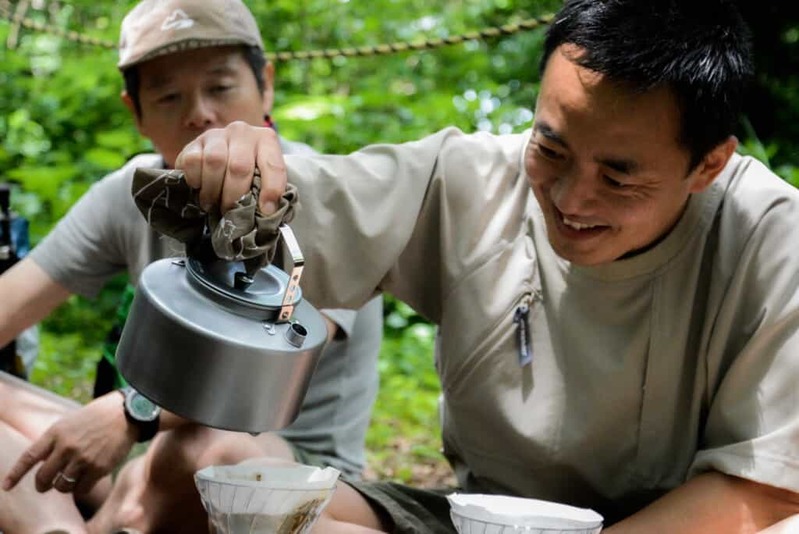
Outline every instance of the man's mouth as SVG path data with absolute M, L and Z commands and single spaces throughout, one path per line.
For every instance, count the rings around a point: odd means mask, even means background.
M 571 220 L 564 216 L 562 216 L 562 222 L 568 227 L 579 231 L 583 230 L 587 230 L 599 227 L 603 225 L 582 223 L 580 222 Z
M 591 240 L 603 234 L 609 229 L 608 225 L 598 223 L 586 220 L 580 221 L 562 214 L 559 210 L 555 210 L 555 221 L 560 234 L 567 239 L 577 241 L 584 241 Z

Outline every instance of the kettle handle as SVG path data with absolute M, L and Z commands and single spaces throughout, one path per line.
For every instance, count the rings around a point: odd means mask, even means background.
M 295 295 L 299 288 L 301 278 L 304 267 L 305 260 L 297 240 L 292 230 L 287 224 L 283 223 L 278 228 L 288 251 L 293 264 L 289 274 L 289 278 L 284 295 L 277 322 L 286 322 L 291 318 L 294 308 Z

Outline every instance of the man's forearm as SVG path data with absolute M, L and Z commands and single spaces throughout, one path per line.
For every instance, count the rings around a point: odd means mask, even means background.
M 603 532 L 610 534 L 620 534 L 646 532 L 664 532 L 684 534 L 718 532 L 729 534 L 755 533 L 794 514 L 799 513 L 799 494 L 711 471 L 698 476 L 672 491 L 642 510 Z
M 25 258 L 0 276 L 0 293 L 3 297 L 0 303 L 0 346 L 6 345 L 22 331 L 46 317 L 52 310 L 67 299 L 71 293 L 65 288 L 54 280 L 30 259 Z

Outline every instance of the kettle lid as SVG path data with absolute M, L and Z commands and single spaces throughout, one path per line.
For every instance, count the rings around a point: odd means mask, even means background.
M 231 312 L 262 321 L 278 322 L 285 318 L 281 312 L 287 305 L 293 308 L 303 299 L 301 289 L 290 283 L 290 275 L 271 264 L 257 270 L 251 276 L 247 275 L 243 262 L 218 259 L 210 261 L 202 261 L 194 256 L 186 259 L 187 279 L 194 288 L 219 305 Z

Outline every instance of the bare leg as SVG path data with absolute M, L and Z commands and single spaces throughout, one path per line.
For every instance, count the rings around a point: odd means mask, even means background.
M 761 531 L 760 534 L 787 534 L 799 532 L 799 514 L 789 517 Z
M 388 532 L 388 527 L 382 523 L 379 517 L 374 511 L 365 498 L 346 483 L 340 482 L 330 502 L 323 512 L 312 530 L 313 534 L 363 534 Z
M 90 532 L 105 533 L 114 528 L 129 527 L 146 532 L 156 531 L 196 533 L 207 530 L 207 518 L 194 483 L 193 475 L 197 470 L 210 465 L 235 464 L 245 459 L 264 455 L 287 461 L 293 460 L 292 450 L 282 438 L 272 434 L 260 436 L 256 439 L 247 434 L 217 430 L 196 425 L 186 426 L 160 434 L 151 445 L 145 455 L 130 462 L 120 473 L 109 498 L 89 524 Z
M 4 422 L 32 441 L 36 440 L 54 423 L 64 415 L 73 410 L 80 408 L 80 404 L 57 396 L 50 392 L 6 374 L 0 371 L 0 406 L 4 407 L 0 415 L 0 421 Z
M 0 491 L 0 530 L 6 534 L 38 534 L 51 531 L 62 530 L 71 534 L 86 533 L 86 527 L 71 494 L 63 494 L 53 490 L 43 493 L 37 492 L 34 486 L 34 472 L 29 472 L 14 489 L 8 492 Z M 0 441 L 3 445 L 3 455 L 0 455 L 0 473 L 5 474 L 19 455 L 30 445 L 30 441 L 20 433 L 5 423 L 0 422 Z
M 4 407 L 0 415 L 0 425 L 7 425 L 24 437 L 28 445 L 39 438 L 49 427 L 66 414 L 81 407 L 79 403 L 58 396 L 53 393 L 0 371 L 0 406 Z M 110 476 L 102 479 L 86 494 L 76 495 L 77 500 L 93 509 L 97 509 L 110 492 L 111 480 Z M 13 451 L 4 447 L 0 455 L 0 461 L 8 463 L 5 470 L 10 468 L 25 448 Z
M 323 514 L 314 525 L 310 534 L 382 534 L 388 532 L 387 530 L 377 530 L 351 523 L 343 522 L 335 520 Z

